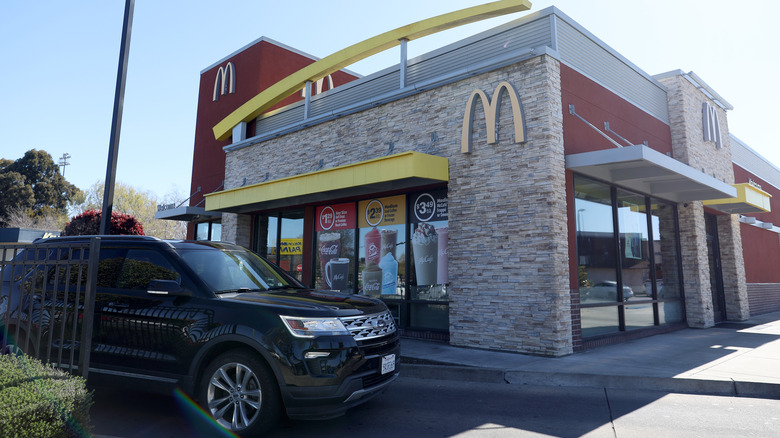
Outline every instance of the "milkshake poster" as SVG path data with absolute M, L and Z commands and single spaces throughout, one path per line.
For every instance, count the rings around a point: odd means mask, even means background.
M 359 248 L 359 262 L 360 266 L 359 287 L 364 294 L 388 298 L 392 296 L 403 296 L 405 269 L 404 261 L 406 234 L 406 196 L 400 195 L 391 197 L 379 198 L 362 201 L 358 204 Z
M 449 284 L 448 271 L 448 207 L 446 190 L 437 190 L 410 196 L 409 203 L 412 210 L 412 234 L 411 239 L 414 276 L 418 288 Z
M 315 247 L 317 262 L 315 266 L 315 288 L 343 291 L 352 291 L 352 268 L 354 261 L 354 230 L 356 222 L 356 209 L 354 203 L 344 203 L 317 207 L 315 211 Z

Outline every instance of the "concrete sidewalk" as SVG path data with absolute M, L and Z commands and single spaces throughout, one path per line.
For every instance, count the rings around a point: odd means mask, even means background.
M 411 377 L 535 385 L 593 387 L 663 391 L 667 392 L 771 398 L 780 398 L 780 311 L 754 317 L 747 321 L 736 323 L 730 322 L 708 329 L 687 329 L 587 351 L 559 358 L 548 358 L 451 346 L 447 344 L 407 339 L 402 339 L 402 375 Z

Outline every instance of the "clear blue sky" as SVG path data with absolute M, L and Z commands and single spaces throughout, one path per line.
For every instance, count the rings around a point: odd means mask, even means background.
M 188 197 L 191 168 L 199 72 L 263 35 L 320 58 L 387 30 L 447 12 L 483 3 L 478 0 L 399 0 L 387 2 L 356 0 L 309 1 L 205 0 L 176 1 L 136 0 L 119 153 L 117 180 L 162 197 L 173 190 Z M 0 4 L 0 158 L 16 159 L 32 148 L 47 150 L 56 159 L 66 152 L 72 156 L 64 176 L 82 190 L 105 177 L 123 14 L 124 0 L 47 0 L 25 1 L 2 0 Z M 652 2 L 619 0 L 532 1 L 535 12 L 553 4 L 650 75 L 677 69 L 694 72 L 736 108 L 728 114 L 731 132 L 780 167 L 775 113 L 780 94 L 775 83 L 780 77 L 777 43 L 780 39 L 780 2 L 772 0 L 732 1 L 657 0 Z M 455 29 L 409 43 L 410 58 L 524 15 L 519 13 Z M 351 66 L 352 70 L 365 75 L 398 62 L 396 49 Z

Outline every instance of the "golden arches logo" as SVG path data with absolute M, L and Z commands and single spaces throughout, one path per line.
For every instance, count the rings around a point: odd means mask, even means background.
M 505 90 L 511 102 L 512 114 L 514 121 L 514 137 L 515 143 L 522 143 L 526 141 L 526 129 L 522 104 L 518 93 L 514 87 L 507 81 L 503 81 L 496 87 L 492 100 L 488 97 L 486 93 L 478 89 L 472 92 L 468 100 L 464 116 L 462 129 L 461 148 L 462 153 L 472 153 L 472 130 L 474 114 L 476 107 L 477 101 L 481 101 L 485 114 L 487 137 L 487 144 L 495 144 L 497 140 L 497 124 L 501 99 Z
M 224 67 L 220 66 L 216 75 L 213 93 L 213 101 L 217 101 L 220 95 L 231 94 L 235 93 L 235 67 L 232 62 L 228 62 Z

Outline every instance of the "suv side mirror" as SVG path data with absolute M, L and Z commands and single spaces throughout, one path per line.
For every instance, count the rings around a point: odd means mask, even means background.
M 182 288 L 178 282 L 173 280 L 151 280 L 147 289 L 147 293 L 153 295 L 182 296 L 189 297 L 187 296 L 192 296 L 192 292 L 186 289 Z

